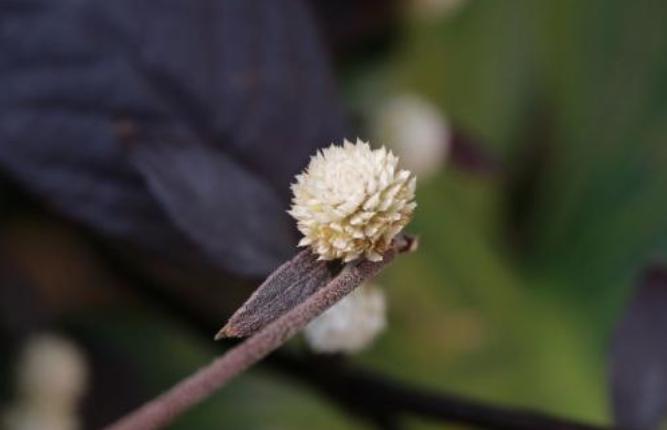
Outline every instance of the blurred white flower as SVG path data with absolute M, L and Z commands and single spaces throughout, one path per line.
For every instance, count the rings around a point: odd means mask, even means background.
M 386 326 L 386 308 L 384 292 L 377 286 L 370 284 L 364 284 L 356 289 L 351 293 L 311 322 L 304 330 L 304 335 L 309 346 L 315 351 L 326 353 L 340 352 L 351 353 L 356 352 L 369 345 Z
M 373 151 L 368 144 L 359 140 L 354 144 L 345 140 L 343 146 L 332 145 L 314 155 L 304 173 L 297 175 L 296 182 L 292 185 L 293 197 L 290 213 L 297 221 L 298 228 L 304 236 L 298 246 L 309 246 L 323 260 L 341 259 L 347 263 L 363 255 L 370 260 L 379 262 L 393 239 L 409 221 L 416 205 L 414 201 L 416 178 L 409 171 L 398 169 L 398 158 L 384 147 Z
M 411 10 L 417 17 L 428 20 L 436 19 L 451 15 L 458 11 L 462 6 L 470 0 L 411 0 Z
M 16 373 L 17 396 L 2 418 L 4 426 L 9 430 L 76 430 L 80 428 L 77 412 L 78 403 L 86 387 L 88 373 L 85 359 L 77 347 L 71 342 L 59 336 L 48 334 L 44 334 L 30 338 L 18 360 L 18 365 Z
M 373 126 L 375 136 L 383 141 L 396 152 L 404 166 L 413 171 L 422 178 L 426 178 L 438 172 L 443 166 L 446 160 L 450 145 L 451 133 L 447 120 L 440 112 L 438 108 L 419 96 L 411 94 L 404 94 L 391 99 L 380 108 L 375 118 Z

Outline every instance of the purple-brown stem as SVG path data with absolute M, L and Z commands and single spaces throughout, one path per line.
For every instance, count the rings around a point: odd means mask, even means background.
M 241 373 L 278 348 L 307 325 L 312 320 L 348 294 L 365 281 L 377 275 L 396 255 L 397 250 L 390 250 L 385 255 L 383 260 L 379 262 L 362 261 L 357 265 L 349 266 L 328 284 L 315 293 L 305 301 L 283 315 L 237 346 L 231 349 L 221 357 L 182 381 L 163 394 L 108 427 L 107 430 L 144 430 L 162 428 L 188 410 L 211 395 L 233 377 Z

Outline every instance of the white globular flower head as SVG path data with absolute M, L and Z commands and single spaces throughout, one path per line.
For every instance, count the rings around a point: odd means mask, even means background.
M 88 368 L 85 358 L 79 348 L 69 340 L 53 334 L 40 334 L 30 339 L 20 356 L 16 372 L 17 384 L 16 397 L 7 409 L 3 411 L 0 417 L 0 427 L 10 430 L 79 430 L 81 425 L 77 408 L 87 384 Z
M 438 108 L 427 100 L 415 94 L 405 93 L 394 97 L 386 101 L 374 116 L 374 134 L 384 142 L 398 154 L 404 166 L 419 175 L 420 179 L 429 178 L 440 172 L 446 160 L 451 145 L 452 135 L 447 119 Z
M 314 351 L 322 353 L 333 353 L 337 352 L 354 353 L 369 345 L 386 326 L 386 305 L 383 291 L 378 287 L 372 284 L 363 284 L 315 319 L 304 329 L 304 335 L 308 344 Z
M 391 241 L 409 221 L 416 206 L 415 197 L 416 177 L 409 171 L 398 168 L 398 157 L 383 147 L 376 150 L 371 149 L 368 143 L 357 140 L 355 144 L 345 140 L 343 146 L 332 145 L 313 156 L 306 170 L 296 177 L 296 183 L 292 184 L 293 198 L 290 213 L 297 221 L 297 227 L 304 236 L 298 246 L 310 246 L 322 261 L 339 259 L 348 262 L 363 256 L 372 261 L 380 261 L 384 252 L 390 247 Z
M 68 339 L 54 334 L 45 333 L 32 337 L 23 350 L 16 374 L 19 394 L 34 404 L 43 403 L 53 406 L 58 403 L 67 404 L 75 404 L 81 396 L 86 387 L 88 372 L 86 360 L 78 346 Z

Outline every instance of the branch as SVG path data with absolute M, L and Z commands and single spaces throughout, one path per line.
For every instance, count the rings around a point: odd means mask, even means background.
M 269 364 L 274 366 L 349 408 L 357 414 L 368 417 L 383 415 L 399 416 L 409 414 L 435 420 L 495 430 L 614 430 L 610 427 L 585 424 L 540 413 L 519 409 L 503 408 L 451 395 L 426 390 L 408 385 L 379 374 L 345 365 L 339 361 L 330 360 L 296 360 L 283 356 L 273 356 L 274 360 Z
M 408 385 L 385 376 L 343 363 L 338 357 L 310 355 L 300 355 L 277 350 L 263 361 L 261 365 L 270 370 L 288 375 L 320 393 L 353 415 L 377 423 L 382 427 L 391 419 L 402 415 L 409 414 L 440 421 L 470 425 L 492 430 L 614 430 L 613 427 L 590 425 L 530 411 L 499 407 L 449 394 L 439 393 Z M 126 264 L 100 242 L 89 236 L 94 247 L 101 255 L 111 270 L 128 283 L 135 293 L 140 293 L 151 305 L 160 307 L 171 316 L 180 319 L 207 340 L 217 328 L 217 319 L 162 287 L 140 271 Z
M 476 426 L 493 430 L 615 430 L 611 427 L 589 425 L 529 411 L 502 408 L 448 394 L 438 393 L 403 384 L 384 376 L 342 364 L 339 360 L 314 356 L 300 357 L 280 350 L 269 356 L 262 364 L 268 368 L 290 375 L 327 396 L 339 405 L 354 414 L 381 424 L 398 415 L 407 413 L 437 420 Z M 84 238 L 99 255 L 109 270 L 131 286 L 132 291 L 144 296 L 150 304 L 160 306 L 172 316 L 180 319 L 208 340 L 218 327 L 217 316 L 206 315 L 205 307 L 185 301 L 147 276 L 140 270 L 128 264 L 106 245 L 106 241 L 91 231 L 48 210 L 24 193 L 20 193 L 12 183 L 11 191 L 18 194 L 17 200 L 30 209 L 43 213 L 47 213 L 70 227 Z
M 164 427 L 186 411 L 207 398 L 231 379 L 244 371 L 278 348 L 307 325 L 313 319 L 351 292 L 363 282 L 376 276 L 393 258 L 401 249 L 394 248 L 386 253 L 382 261 L 376 262 L 365 260 L 354 266 L 349 266 L 328 284 L 319 290 L 302 303 L 298 305 L 222 356 L 182 381 L 165 393 L 110 426 L 107 430 L 146 430 Z

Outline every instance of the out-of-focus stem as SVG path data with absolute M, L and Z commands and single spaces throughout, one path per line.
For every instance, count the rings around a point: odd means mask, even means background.
M 401 239 L 395 242 L 394 248 L 387 252 L 381 262 L 362 261 L 358 264 L 346 267 L 337 277 L 302 303 L 298 305 L 222 356 L 179 383 L 165 393 L 154 399 L 107 428 L 109 430 L 144 430 L 162 428 L 174 419 L 211 395 L 233 377 L 241 373 L 282 345 L 290 338 L 296 334 L 312 320 L 352 291 L 362 283 L 375 276 L 388 264 L 392 261 L 397 252 L 408 250 L 412 247 L 412 240 Z

